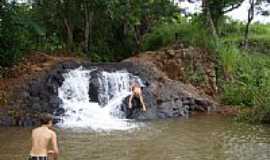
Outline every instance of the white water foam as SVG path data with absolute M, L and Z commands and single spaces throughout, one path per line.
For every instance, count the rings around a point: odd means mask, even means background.
M 59 126 L 66 128 L 72 128 L 76 127 L 83 128 L 90 128 L 94 130 L 125 130 L 133 128 L 138 127 L 138 124 L 129 121 L 123 118 L 123 114 L 120 110 L 120 106 L 124 98 L 130 95 L 129 87 L 130 87 L 131 76 L 128 72 L 124 71 L 120 71 L 112 73 L 104 72 L 101 73 L 101 77 L 99 77 L 99 81 L 102 85 L 102 92 L 97 96 L 106 102 L 106 105 L 103 107 L 96 103 L 91 101 L 88 94 L 89 89 L 90 77 L 90 73 L 94 70 L 85 70 L 81 67 L 71 71 L 63 75 L 65 79 L 62 85 L 58 90 L 59 96 L 63 101 L 63 107 L 66 111 Z

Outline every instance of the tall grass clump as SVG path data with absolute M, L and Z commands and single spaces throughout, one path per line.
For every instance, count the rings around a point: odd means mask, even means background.
M 239 55 L 235 57 L 234 63 L 230 63 L 226 64 L 232 66 L 229 68 L 234 68 L 232 73 L 230 72 L 231 76 L 231 80 L 225 80 L 222 85 L 223 91 L 222 100 L 224 104 L 235 105 L 239 106 L 240 111 L 240 115 L 238 117 L 239 120 L 244 120 L 252 122 L 270 122 L 270 87 L 270 57 L 263 55 L 250 55 L 246 53 L 242 52 L 234 52 Z
M 238 120 L 248 121 L 254 123 L 260 123 L 265 122 L 270 123 L 270 57 L 269 53 L 270 35 L 270 25 L 259 24 L 255 23 L 250 26 L 250 30 L 248 48 L 247 50 L 242 48 L 242 44 L 244 39 L 244 34 L 245 24 L 237 21 L 227 20 L 221 27 L 219 31 L 220 39 L 215 48 L 219 65 L 219 75 L 218 84 L 221 89 L 221 100 L 223 104 L 237 106 L 239 109 L 240 113 L 237 117 Z
M 231 44 L 231 45 L 219 43 L 219 45 L 217 45 L 216 51 L 218 54 L 217 56 L 222 66 L 222 68 L 221 68 L 223 72 L 224 78 L 226 80 L 231 80 L 234 73 L 236 72 L 237 68 L 238 61 L 240 60 L 240 50 L 235 46 Z

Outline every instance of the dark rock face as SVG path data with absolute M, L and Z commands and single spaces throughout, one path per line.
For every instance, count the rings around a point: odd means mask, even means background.
M 98 79 L 98 72 L 96 71 L 91 73 L 91 77 L 89 87 L 89 92 L 88 92 L 90 100 L 94 102 L 99 102 L 98 94 L 99 92 L 99 87 L 100 89 L 99 84 L 100 86 Z
M 63 108 L 61 108 L 62 100 L 58 96 L 58 89 L 62 84 L 64 80 L 63 73 L 66 73 L 70 70 L 82 66 L 87 69 L 97 68 L 97 70 L 91 73 L 91 80 L 89 86 L 89 96 L 91 100 L 102 104 L 102 100 L 97 96 L 100 91 L 100 85 L 97 78 L 100 71 L 113 72 L 119 70 L 126 70 L 136 76 L 140 77 L 144 83 L 143 94 L 144 100 L 147 108 L 147 112 L 143 112 L 139 99 L 135 97 L 132 102 L 132 109 L 128 108 L 128 97 L 125 98 L 121 106 L 121 110 L 125 113 L 126 118 L 135 119 L 147 119 L 168 118 L 185 116 L 189 116 L 192 111 L 207 111 L 212 108 L 214 108 L 214 103 L 206 97 L 199 94 L 194 88 L 179 81 L 173 80 L 169 78 L 152 64 L 150 63 L 140 63 L 128 60 L 124 62 L 107 64 L 93 64 L 86 62 L 79 63 L 71 61 L 66 62 L 56 65 L 51 71 L 41 74 L 39 78 L 31 80 L 22 90 L 18 92 L 18 97 L 15 103 L 23 109 L 23 113 L 16 116 L 16 119 L 13 119 L 8 115 L 0 117 L 0 125 L 8 126 L 15 125 L 23 126 L 27 127 L 38 124 L 38 115 L 45 112 L 60 116 L 65 112 Z
M 0 120 L 1 124 L 0 122 L 1 126 L 7 127 L 10 126 L 12 126 L 14 125 L 14 121 L 13 120 L 10 116 L 4 115 L 2 116 L 1 116 Z
M 121 106 L 121 110 L 126 114 L 126 118 L 133 119 L 146 119 L 167 118 L 171 118 L 185 116 L 190 116 L 193 111 L 197 111 L 204 112 L 215 108 L 214 103 L 210 99 L 205 96 L 201 96 L 192 86 L 186 85 L 179 81 L 169 79 L 169 78 L 157 69 L 153 65 L 145 63 L 140 64 L 136 64 L 131 61 L 120 62 L 122 63 L 108 64 L 103 64 L 95 65 L 99 69 L 96 71 L 91 73 L 91 79 L 89 93 L 90 99 L 97 102 L 103 101 L 98 98 L 98 94 L 100 91 L 100 85 L 97 80 L 98 74 L 102 71 L 113 72 L 119 70 L 126 70 L 130 73 L 141 78 L 145 86 L 143 89 L 143 95 L 145 103 L 147 108 L 147 112 L 143 112 L 141 104 L 139 98 L 134 98 L 132 101 L 132 109 L 128 109 L 128 101 L 129 97 L 125 98 Z M 85 65 L 86 68 L 91 68 L 91 65 Z
M 215 103 L 211 99 L 206 96 L 201 95 L 195 88 L 189 85 L 184 84 L 180 81 L 172 80 L 165 75 L 151 63 L 130 60 L 125 60 L 126 63 L 130 62 L 134 64 L 127 68 L 128 71 L 140 77 L 145 82 L 146 86 L 143 90 L 143 96 L 148 110 L 146 113 L 142 113 L 139 101 L 138 99 L 136 103 L 133 102 L 134 110 L 130 111 L 127 107 L 127 97 L 121 107 L 124 112 L 126 112 L 127 118 L 142 119 L 168 118 L 186 116 L 190 116 L 193 111 L 203 112 L 215 109 Z
M 124 99 L 123 102 L 121 106 L 121 110 L 124 112 L 127 119 L 137 119 L 141 120 L 148 119 L 154 119 L 158 118 L 157 111 L 155 105 L 156 107 L 156 102 L 152 94 L 145 91 L 143 94 L 145 104 L 147 108 L 147 112 L 143 112 L 142 109 L 142 105 L 138 97 L 134 97 L 132 100 L 132 106 L 131 110 L 128 106 L 128 104 L 129 96 Z
M 63 109 L 61 109 L 62 100 L 58 96 L 58 88 L 63 84 L 64 78 L 62 74 L 68 72 L 69 69 L 74 69 L 80 66 L 79 64 L 72 61 L 67 61 L 69 62 L 61 63 L 56 66 L 50 71 L 41 73 L 40 76 L 26 83 L 26 85 L 19 89 L 16 97 L 14 97 L 14 103 L 10 102 L 10 108 L 14 108 L 14 110 L 19 110 L 14 107 L 20 108 L 20 113 L 17 115 L 11 115 L 1 116 L 0 121 L 0 125 L 7 126 L 12 126 L 16 125 L 17 126 L 30 127 L 39 123 L 38 115 L 42 113 L 51 113 L 56 115 L 60 115 L 64 113 Z
M 62 84 L 64 80 L 63 74 L 67 72 L 71 69 L 74 69 L 80 66 L 80 65 L 72 61 L 64 63 L 58 65 L 48 73 L 43 74 L 42 76 L 35 80 L 30 81 L 30 82 L 26 88 L 30 96 L 26 97 L 25 102 L 26 106 L 25 110 L 33 116 L 36 112 L 37 114 L 41 113 L 49 113 L 57 115 L 61 115 L 63 113 L 63 109 L 61 109 L 62 100 L 58 97 L 58 89 Z M 37 123 L 37 119 L 34 117 L 31 118 Z

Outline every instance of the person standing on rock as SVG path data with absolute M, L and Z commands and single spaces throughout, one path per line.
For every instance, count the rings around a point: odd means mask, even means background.
M 131 86 L 131 89 L 132 93 L 130 97 L 129 98 L 129 106 L 130 110 L 132 107 L 132 100 L 134 97 L 134 96 L 139 98 L 141 105 L 142 103 L 142 108 L 145 113 L 146 111 L 146 109 L 142 94 L 142 90 L 140 85 L 138 83 L 134 82 Z
M 48 155 L 52 156 L 54 159 L 55 160 L 58 158 L 59 151 L 58 146 L 56 133 L 51 129 L 53 125 L 53 116 L 49 114 L 45 114 L 41 116 L 40 120 L 41 126 L 32 130 L 32 148 L 30 152 L 30 156 L 29 160 L 48 160 Z M 50 143 L 52 147 L 52 150 L 49 150 L 48 147 Z

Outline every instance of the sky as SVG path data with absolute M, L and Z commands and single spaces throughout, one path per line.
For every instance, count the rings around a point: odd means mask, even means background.
M 235 20 L 243 21 L 243 22 L 247 21 L 247 17 L 248 13 L 249 4 L 248 0 L 245 0 L 240 7 L 226 14 L 228 16 Z M 195 1 L 195 3 L 189 3 L 188 0 L 181 0 L 181 2 L 177 1 L 179 2 L 174 1 L 180 6 L 180 8 L 186 9 L 188 13 L 192 13 L 201 12 L 201 2 Z M 268 16 L 256 15 L 253 21 L 253 23 L 255 22 L 266 23 L 270 23 L 270 16 Z M 261 7 L 270 11 L 270 3 L 263 3 Z
M 243 21 L 247 21 L 248 9 L 250 5 L 249 6 L 248 0 L 245 0 L 242 5 L 238 9 L 234 10 L 233 11 L 228 13 L 227 15 L 234 18 L 235 19 L 237 19 Z M 270 16 L 268 16 L 256 15 L 254 18 L 253 22 L 270 23 Z M 262 6 L 263 9 L 266 9 L 270 11 L 270 3 L 266 4 L 268 3 L 263 3 Z

